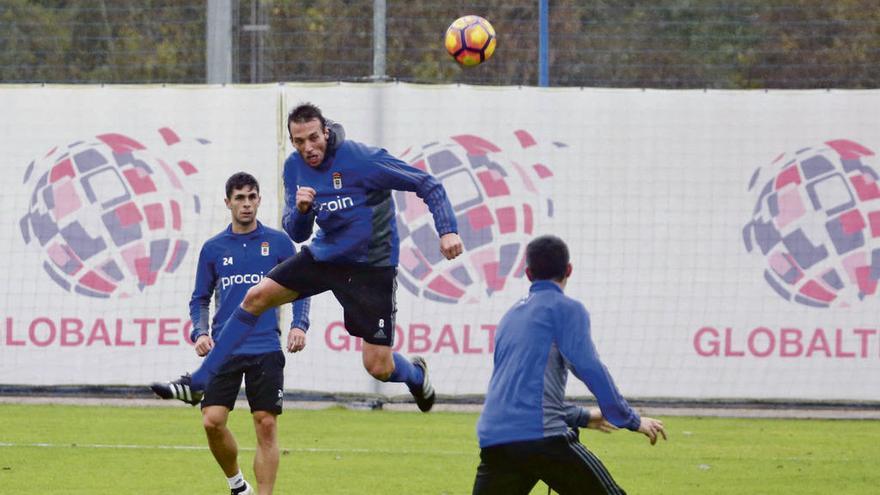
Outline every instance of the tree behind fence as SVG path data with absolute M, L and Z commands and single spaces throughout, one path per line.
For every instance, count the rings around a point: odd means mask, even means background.
M 559 0 L 550 3 L 550 86 L 695 88 L 880 88 L 880 10 L 874 0 L 721 1 L 662 0 L 657 2 Z M 134 0 L 37 1 L 3 0 L 0 4 L 0 83 L 204 83 L 206 1 Z M 538 85 L 538 0 L 485 0 L 481 2 L 414 0 L 387 0 L 387 78 L 412 82 L 508 85 Z M 234 64 L 233 82 L 320 81 L 369 81 L 373 73 L 373 0 L 234 0 L 233 52 Z M 499 48 L 494 58 L 485 65 L 471 70 L 458 67 L 443 49 L 442 36 L 450 21 L 463 14 L 478 14 L 491 20 L 499 34 Z M 268 26 L 262 29 L 245 29 L 252 25 Z

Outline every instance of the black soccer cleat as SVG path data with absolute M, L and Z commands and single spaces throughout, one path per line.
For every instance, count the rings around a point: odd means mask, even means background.
M 423 412 L 429 412 L 432 408 L 434 404 L 436 396 L 434 389 L 430 381 L 426 361 L 421 356 L 417 356 L 411 359 L 412 364 L 422 369 L 423 373 L 423 380 L 420 389 L 412 389 L 411 392 L 419 409 Z
M 204 392 L 193 390 L 191 375 L 188 373 L 175 380 L 168 382 L 155 382 L 150 385 L 151 390 L 158 396 L 164 400 L 177 399 L 194 406 L 201 402 Z

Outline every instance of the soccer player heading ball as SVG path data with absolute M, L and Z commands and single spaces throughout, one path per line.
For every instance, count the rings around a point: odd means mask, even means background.
M 407 164 L 384 150 L 346 139 L 340 125 L 329 123 L 315 105 L 304 103 L 293 109 L 288 116 L 288 131 L 295 150 L 285 162 L 283 175 L 286 201 L 283 226 L 294 242 L 304 242 L 310 237 L 315 223 L 320 227 L 311 243 L 270 271 L 264 279 L 251 288 L 222 329 L 222 336 L 195 373 L 171 382 L 154 383 L 151 387 L 162 398 L 176 398 L 192 404 L 198 403 L 204 390 L 225 360 L 248 335 L 263 312 L 289 302 L 331 290 L 343 307 L 345 327 L 349 333 L 363 339 L 363 365 L 377 380 L 406 383 L 421 411 L 430 411 L 436 398 L 428 377 L 426 362 L 420 356 L 409 360 L 392 350 L 396 315 L 395 292 L 399 247 L 391 190 L 413 191 L 426 203 L 433 216 L 441 253 L 450 260 L 461 254 L 463 247 L 452 208 L 442 185 L 431 175 Z

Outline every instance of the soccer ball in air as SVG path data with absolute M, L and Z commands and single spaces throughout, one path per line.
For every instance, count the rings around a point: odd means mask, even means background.
M 450 55 L 460 64 L 466 66 L 476 66 L 489 59 L 495 51 L 497 40 L 494 28 L 486 19 L 475 15 L 468 15 L 456 19 L 447 29 L 445 37 L 445 46 Z

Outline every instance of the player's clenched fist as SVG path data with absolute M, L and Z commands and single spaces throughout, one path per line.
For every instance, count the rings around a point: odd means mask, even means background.
M 316 192 L 312 187 L 298 187 L 296 194 L 296 208 L 302 213 L 306 213 L 309 211 L 313 204 Z
M 207 335 L 200 335 L 197 339 L 195 343 L 195 350 L 198 356 L 203 357 L 207 355 L 214 347 L 214 342 L 211 336 Z
M 447 233 L 440 238 L 440 249 L 445 258 L 449 260 L 453 259 L 463 253 L 463 245 L 460 236 L 456 233 Z

